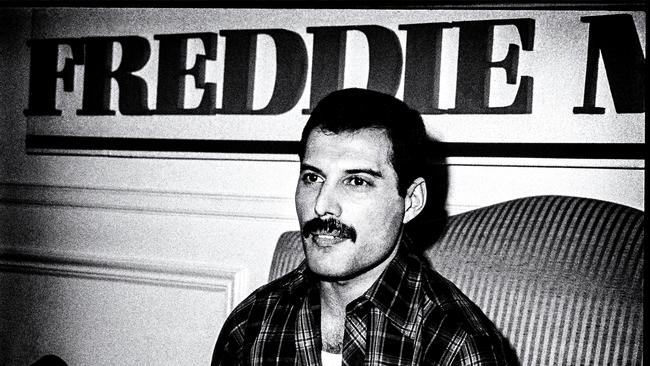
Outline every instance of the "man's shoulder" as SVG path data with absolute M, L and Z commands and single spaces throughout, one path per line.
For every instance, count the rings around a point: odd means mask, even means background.
M 517 357 L 511 345 L 494 324 L 463 292 L 450 281 L 424 263 L 422 271 L 422 294 L 420 302 L 423 319 L 423 338 L 428 340 L 430 349 L 447 349 L 451 358 L 467 360 L 474 359 L 482 359 L 494 361 L 494 364 L 505 365 L 518 365 Z
M 423 264 L 422 273 L 422 281 L 423 299 L 422 304 L 427 313 L 427 317 L 448 327 L 453 328 L 474 336 L 490 335 L 500 335 L 493 323 L 474 302 L 467 297 L 456 285 L 426 264 Z
M 221 329 L 213 355 L 213 364 L 240 364 L 234 361 L 243 357 L 244 345 L 251 341 L 258 334 L 260 327 L 264 324 L 276 322 L 282 317 L 286 317 L 289 310 L 300 297 L 298 292 L 304 290 L 303 265 L 288 274 L 258 288 L 237 305 L 227 318 Z
M 298 267 L 292 271 L 268 283 L 263 285 L 255 290 L 237 305 L 228 318 L 240 319 L 244 320 L 248 319 L 250 313 L 259 311 L 261 307 L 268 307 L 273 306 L 284 299 L 291 298 L 293 293 L 298 290 L 303 284 L 304 280 L 302 267 Z

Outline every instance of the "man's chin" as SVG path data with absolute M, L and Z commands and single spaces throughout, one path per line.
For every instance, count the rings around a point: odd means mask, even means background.
M 333 265 L 329 266 L 325 263 L 320 263 L 317 261 L 311 261 L 307 260 L 308 269 L 321 281 L 328 282 L 341 282 L 353 279 L 367 272 L 376 266 L 375 262 L 364 267 L 358 268 L 341 268 L 340 265 L 344 262 L 340 260 L 331 262 Z
M 337 250 L 340 247 L 322 247 L 314 245 L 311 245 L 306 251 L 306 262 L 309 270 L 319 278 L 344 278 L 349 277 L 350 269 L 344 264 L 349 254 L 343 253 Z
M 328 270 L 321 270 L 317 269 L 315 270 L 310 268 L 311 272 L 317 277 L 319 281 L 328 282 L 340 282 L 350 280 L 358 276 L 359 274 L 355 272 L 351 273 L 345 272 L 340 272 Z

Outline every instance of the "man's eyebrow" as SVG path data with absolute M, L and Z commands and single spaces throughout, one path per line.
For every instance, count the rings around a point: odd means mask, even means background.
M 301 171 L 308 170 L 310 170 L 320 174 L 323 172 L 318 168 L 309 164 L 305 163 L 301 163 L 300 168 Z
M 365 168 L 351 169 L 345 170 L 346 175 L 362 174 L 366 174 L 378 178 L 382 178 L 383 174 L 379 171 L 370 168 L 364 169 Z M 319 174 L 323 174 L 323 172 L 318 168 L 312 165 L 305 163 L 301 163 L 300 167 L 301 171 L 308 170 L 313 171 Z
M 348 174 L 366 174 L 376 178 L 382 178 L 383 174 L 379 171 L 371 169 L 350 169 L 345 171 L 347 175 Z

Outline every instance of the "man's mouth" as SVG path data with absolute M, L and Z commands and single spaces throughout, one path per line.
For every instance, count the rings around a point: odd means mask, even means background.
M 319 233 L 313 233 L 310 237 L 311 241 L 316 245 L 320 247 L 329 247 L 334 246 L 343 242 L 351 238 L 348 237 L 335 235 L 333 234 Z

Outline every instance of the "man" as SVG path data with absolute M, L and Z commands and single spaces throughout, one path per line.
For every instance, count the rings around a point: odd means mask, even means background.
M 300 172 L 295 198 L 306 260 L 297 269 L 257 290 L 235 309 L 223 326 L 213 354 L 213 365 L 397 365 L 505 365 L 517 362 L 507 342 L 478 308 L 452 284 L 428 267 L 418 254 L 423 245 L 414 242 L 410 236 L 420 238 L 419 232 L 409 227 L 423 212 L 432 189 L 440 182 L 427 181 L 427 137 L 420 115 L 392 96 L 364 89 L 348 89 L 335 92 L 323 99 L 313 111 L 303 131 L 300 154 Z

